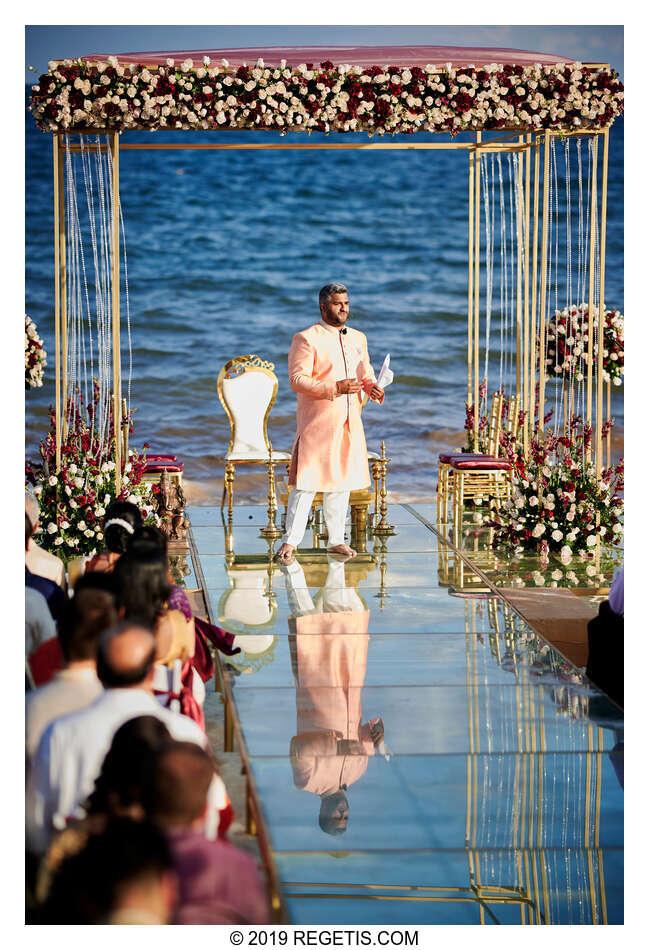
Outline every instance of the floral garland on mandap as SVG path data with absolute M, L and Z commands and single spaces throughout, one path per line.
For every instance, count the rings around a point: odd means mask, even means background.
M 44 370 L 47 364 L 46 358 L 47 354 L 43 346 L 43 341 L 38 334 L 36 325 L 30 317 L 25 314 L 25 390 L 42 387 L 43 383 Z
M 529 66 L 496 64 L 460 67 L 427 65 L 423 67 L 334 65 L 331 61 L 315 64 L 269 66 L 259 59 L 255 65 L 230 68 L 227 59 L 213 65 L 207 56 L 197 67 L 190 58 L 177 65 L 172 58 L 158 67 L 120 64 L 112 55 L 104 62 L 89 62 L 82 59 L 49 62 L 49 69 L 32 88 L 31 107 L 36 121 L 43 130 L 210 129 L 273 129 L 281 131 L 362 132 L 373 134 L 502 129 L 600 128 L 609 125 L 623 110 L 624 92 L 617 73 L 609 68 L 586 67 L 579 63 Z
M 103 546 L 102 520 L 108 505 L 117 500 L 125 500 L 137 505 L 147 522 L 159 524 L 159 518 L 154 512 L 152 486 L 142 480 L 146 462 L 144 454 L 131 450 L 122 475 L 122 488 L 118 493 L 115 485 L 114 434 L 111 414 L 109 439 L 102 449 L 97 431 L 91 426 L 98 399 L 96 388 L 93 405 L 88 407 L 89 423 L 79 410 L 72 411 L 66 440 L 61 446 L 61 467 L 58 474 L 51 474 L 56 471 L 56 424 L 54 411 L 50 409 L 51 427 L 46 439 L 41 444 L 41 465 L 26 462 L 26 483 L 32 487 L 40 505 L 39 527 L 37 532 L 38 544 L 65 559 L 96 554 Z
M 623 501 L 620 493 L 623 489 L 624 462 L 602 471 L 598 478 L 594 463 L 588 461 L 587 453 L 591 442 L 592 431 L 577 415 L 570 420 L 568 436 L 548 434 L 542 440 L 532 439 L 530 458 L 526 462 L 519 448 L 505 447 L 514 465 L 512 498 L 503 502 L 499 520 L 487 523 L 496 529 L 495 544 L 509 544 L 518 555 L 526 551 L 540 551 L 542 557 L 556 551 L 566 560 L 576 553 L 593 552 L 598 539 L 607 544 L 617 543 L 622 532 Z M 602 428 L 602 434 L 606 436 L 610 423 Z
M 578 381 L 582 381 L 587 371 L 587 361 L 589 330 L 590 325 L 588 306 L 584 302 L 580 305 L 569 307 L 555 313 L 548 323 L 546 354 L 546 373 L 551 377 L 568 378 L 572 376 Z M 619 311 L 605 310 L 604 318 L 603 378 L 617 386 L 621 385 L 624 372 L 624 317 Z M 599 344 L 593 340 L 593 360 L 596 365 Z M 598 326 L 599 314 L 595 313 L 595 322 Z

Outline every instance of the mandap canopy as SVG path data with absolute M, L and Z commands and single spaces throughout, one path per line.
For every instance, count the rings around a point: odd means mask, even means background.
M 108 369 L 99 381 L 99 404 L 122 420 L 123 437 L 115 439 L 114 452 L 118 473 L 127 449 L 127 408 L 122 401 L 120 322 L 120 297 L 128 304 L 125 257 L 120 261 L 119 150 L 161 148 L 245 149 L 254 148 L 454 149 L 468 153 L 467 403 L 480 408 L 487 400 L 492 313 L 499 321 L 499 387 L 517 393 L 525 418 L 522 430 L 525 449 L 546 424 L 546 381 L 555 378 L 554 426 L 579 411 L 591 425 L 595 414 L 593 445 L 597 467 L 603 466 L 604 382 L 610 417 L 610 352 L 597 343 L 608 338 L 610 319 L 604 301 L 609 126 L 623 110 L 623 88 L 616 73 L 605 63 L 580 63 L 551 54 L 517 50 L 415 46 L 411 47 L 266 48 L 94 55 L 75 60 L 53 61 L 32 91 L 31 109 L 38 126 L 53 134 L 55 205 L 55 319 L 57 456 L 67 424 L 61 409 L 88 374 L 84 359 Z M 130 142 L 122 134 L 134 130 L 258 131 L 328 133 L 408 134 L 413 140 L 336 142 L 318 140 L 227 141 L 228 135 L 190 143 Z M 566 317 L 574 323 L 573 343 L 559 350 L 559 285 Z M 83 254 L 83 234 L 91 236 L 94 253 Z M 474 411 L 474 444 L 478 444 L 479 411 Z M 446 133 L 443 142 L 422 133 Z M 460 132 L 473 133 L 470 140 L 454 138 Z M 84 182 L 86 204 L 76 194 Z

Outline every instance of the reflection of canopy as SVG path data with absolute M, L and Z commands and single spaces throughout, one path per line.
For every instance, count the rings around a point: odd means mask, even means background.
M 365 67 L 377 64 L 390 64 L 400 66 L 424 66 L 430 64 L 442 65 L 450 62 L 456 66 L 472 64 L 476 66 L 494 63 L 526 65 L 540 64 L 571 63 L 572 59 L 560 55 L 502 48 L 479 48 L 448 46 L 431 46 L 418 45 L 412 46 L 261 47 L 209 50 L 187 50 L 167 52 L 139 52 L 116 54 L 118 62 L 125 65 L 136 62 L 143 65 L 162 65 L 171 57 L 178 64 L 186 59 L 192 59 L 195 65 L 200 65 L 204 57 L 208 57 L 215 64 L 225 57 L 230 66 L 255 64 L 260 57 L 267 64 L 278 64 L 284 59 L 288 66 L 329 61 L 335 65 L 352 64 Z M 106 61 L 108 54 L 96 54 L 82 57 L 90 62 Z

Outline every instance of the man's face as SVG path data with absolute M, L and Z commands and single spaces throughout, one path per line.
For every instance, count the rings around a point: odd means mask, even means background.
M 348 295 L 345 293 L 337 293 L 329 297 L 325 303 L 321 304 L 321 311 L 324 321 L 330 325 L 337 327 L 343 327 L 349 315 L 349 306 Z
M 330 834 L 335 835 L 342 834 L 346 831 L 348 822 L 349 808 L 348 802 L 345 795 L 341 789 L 339 791 L 323 799 L 321 803 L 320 818 L 320 826 Z

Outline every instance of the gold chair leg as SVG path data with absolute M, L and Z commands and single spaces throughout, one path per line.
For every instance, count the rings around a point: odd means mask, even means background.
M 234 463 L 228 462 L 227 471 L 228 516 L 230 520 L 232 518 L 233 506 L 234 483 L 235 473 L 235 468 Z

